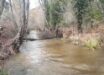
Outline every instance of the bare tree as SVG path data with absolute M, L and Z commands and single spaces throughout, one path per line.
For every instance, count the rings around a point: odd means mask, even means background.
M 15 42 L 14 43 L 14 48 L 18 50 L 21 45 L 23 42 L 24 37 L 26 36 L 28 23 L 29 13 L 29 0 L 20 0 L 21 6 L 21 12 L 20 23 L 21 21 L 19 28 L 16 38 Z
M 22 44 L 24 36 L 26 35 L 27 31 L 28 22 L 29 12 L 29 0 L 22 0 L 21 5 L 22 10 L 20 11 L 22 11 L 21 14 L 22 12 L 21 17 L 21 25 L 20 38 L 20 44 Z

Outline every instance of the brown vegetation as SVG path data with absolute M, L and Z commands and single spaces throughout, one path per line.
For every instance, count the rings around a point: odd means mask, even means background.
M 16 34 L 14 25 L 13 24 L 11 21 L 4 21 L 6 22 L 1 22 L 1 24 L 0 22 L 1 26 L 0 35 L 1 33 L 0 38 L 0 59 L 2 59 L 2 60 L 8 57 L 9 55 L 14 54 L 15 54 L 15 49 L 14 51 L 12 47 L 14 46 L 12 46 L 14 39 L 15 34 Z

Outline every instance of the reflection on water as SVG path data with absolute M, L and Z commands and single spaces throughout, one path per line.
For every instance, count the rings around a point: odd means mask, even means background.
M 104 54 L 103 50 L 98 50 L 94 51 L 84 48 L 72 45 L 69 43 L 62 40 L 56 39 L 52 39 L 54 40 L 50 40 L 32 41 L 28 41 L 24 42 L 24 43 L 21 48 L 21 53 L 10 59 L 9 59 L 5 65 L 10 75 L 104 75 L 104 57 L 103 53 Z

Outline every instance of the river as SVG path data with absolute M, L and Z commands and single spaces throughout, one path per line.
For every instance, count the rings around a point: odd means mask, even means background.
M 8 71 L 9 75 L 104 75 L 104 53 L 103 49 L 95 50 L 96 51 L 90 50 L 88 49 L 83 47 L 77 46 L 70 44 L 70 42 L 59 39 L 51 39 L 49 40 L 45 40 L 29 41 L 25 41 L 21 47 L 20 49 L 20 53 L 9 59 L 7 61 L 4 66 L 7 71 Z

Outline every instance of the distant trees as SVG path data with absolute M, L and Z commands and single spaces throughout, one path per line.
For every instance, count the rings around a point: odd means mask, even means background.
M 77 28 L 79 33 L 82 33 L 83 31 L 83 27 L 82 27 L 84 16 L 85 18 L 86 13 L 89 13 L 89 16 L 91 16 L 91 18 L 96 18 L 95 12 L 94 14 L 92 10 L 94 10 L 89 7 L 91 7 L 91 2 L 95 1 L 93 0 L 69 0 L 71 1 L 65 0 L 54 0 L 56 1 L 50 0 L 42 0 L 42 5 L 43 3 L 46 18 L 47 26 L 54 28 L 54 29 L 58 27 L 57 26 L 63 21 L 63 13 L 65 13 L 65 10 L 69 8 L 66 8 L 66 7 L 68 3 L 69 2 L 73 2 L 74 8 L 72 9 L 76 9 L 73 11 L 75 11 L 75 15 L 77 20 Z M 99 14 L 98 12 L 97 15 Z M 90 8 L 90 11 L 89 9 Z
M 58 27 L 60 23 L 62 23 L 64 21 L 63 18 L 63 13 L 65 13 L 65 10 L 69 8 L 66 8 L 68 4 L 68 2 L 72 2 L 73 3 L 73 7 L 75 14 L 77 22 L 77 29 L 79 33 L 82 33 L 83 31 L 84 22 L 89 22 L 89 26 L 92 27 L 94 26 L 92 24 L 96 21 L 101 21 L 102 19 L 102 14 L 101 10 L 102 12 L 104 8 L 104 1 L 102 0 L 54 0 L 56 1 L 50 0 L 41 0 L 42 2 L 45 13 L 46 20 L 47 26 L 52 28 L 54 29 Z M 99 9 L 99 5 L 100 7 L 103 9 Z
M 73 0 L 75 1 L 71 0 L 74 2 L 74 6 L 76 18 L 77 19 L 78 27 L 77 25 L 78 32 L 82 32 L 83 30 L 84 25 L 87 23 L 88 23 L 87 26 L 93 28 L 95 24 L 96 26 L 98 22 L 99 24 L 104 18 L 103 14 L 104 16 L 104 0 Z
M 78 32 L 81 33 L 83 32 L 82 24 L 83 22 L 83 18 L 85 14 L 86 12 L 87 14 L 87 9 L 89 5 L 89 1 L 91 0 L 74 0 L 74 4 L 75 2 L 74 6 L 75 10 L 75 14 L 77 19 L 78 27 L 77 25 L 78 29 Z
M 104 15 L 104 0 L 99 0 L 100 2 L 99 6 L 100 4 L 101 7 Z
M 104 1 L 104 0 L 98 0 L 101 2 L 101 3 L 103 7 Z
M 68 0 L 42 0 L 42 4 L 43 4 L 46 18 L 47 24 L 47 26 L 52 27 L 54 30 L 59 24 L 60 23 L 61 23 L 63 19 L 63 13 L 65 12 L 65 8 L 67 1 Z
M 60 28 L 60 23 L 61 25 L 64 19 L 63 15 L 66 9 L 67 8 L 65 8 L 67 4 L 67 0 L 42 0 L 42 4 L 44 8 L 45 15 L 46 19 L 46 24 L 47 28 L 51 29 L 49 30 L 55 32 L 56 37 L 62 37 L 62 31 L 60 31 L 59 26 Z

